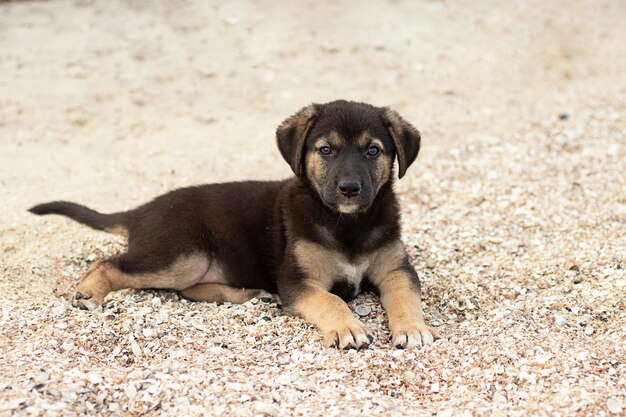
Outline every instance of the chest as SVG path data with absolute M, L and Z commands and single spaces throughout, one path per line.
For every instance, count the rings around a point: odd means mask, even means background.
M 358 294 L 362 292 L 364 281 L 367 276 L 367 272 L 370 266 L 370 262 L 368 258 L 363 258 L 353 262 L 346 262 L 341 259 L 335 269 L 338 273 L 331 278 L 326 286 L 328 291 L 340 297 L 346 301 L 354 299 Z
M 353 299 L 360 291 L 362 282 L 372 265 L 372 256 L 367 253 L 350 259 L 341 252 L 317 243 L 302 241 L 297 243 L 295 249 L 296 260 L 306 279 L 314 281 L 323 288 L 345 299 Z

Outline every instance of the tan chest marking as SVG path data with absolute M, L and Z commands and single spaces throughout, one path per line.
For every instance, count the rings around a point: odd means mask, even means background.
M 309 280 L 313 281 L 325 289 L 330 289 L 336 279 L 344 279 L 353 284 L 358 288 L 364 276 L 369 276 L 375 282 L 380 282 L 388 274 L 401 266 L 404 258 L 404 250 L 400 241 L 396 242 L 350 261 L 340 252 L 309 241 L 301 240 L 296 243 L 294 251 L 298 264 Z

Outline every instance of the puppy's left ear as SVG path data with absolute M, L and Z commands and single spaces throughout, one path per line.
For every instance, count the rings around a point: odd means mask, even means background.
M 381 109 L 383 122 L 389 133 L 395 145 L 398 164 L 398 175 L 401 179 L 405 174 L 407 169 L 414 161 L 419 153 L 421 140 L 419 131 L 411 124 L 405 120 L 395 111 L 387 107 Z
M 316 119 L 318 105 L 312 104 L 303 108 L 295 114 L 283 121 L 277 129 L 276 135 L 278 147 L 284 159 L 288 162 L 296 176 L 301 176 L 303 171 L 302 168 L 304 153 L 305 142 L 309 132 Z

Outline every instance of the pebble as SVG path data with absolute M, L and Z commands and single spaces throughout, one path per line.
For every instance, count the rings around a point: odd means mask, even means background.
M 451 408 L 447 408 L 447 409 L 440 410 L 436 415 L 436 417 L 451 417 L 455 414 L 454 413 L 455 410 Z
M 142 351 L 140 346 L 139 345 L 134 339 L 135 338 L 131 338 L 130 343 L 133 354 L 138 357 L 142 355 Z
M 49 379 L 49 377 L 47 373 L 43 372 L 41 373 L 39 373 L 34 379 L 35 382 L 39 384 L 46 383 Z
M 563 326 L 567 324 L 567 320 L 565 317 L 561 316 L 555 316 L 554 324 L 557 326 Z
M 267 402 L 260 401 L 256 401 L 253 406 L 256 413 L 267 416 L 272 416 L 277 414 L 277 409 L 271 404 Z
M 276 360 L 278 364 L 282 365 L 287 364 L 290 360 L 290 355 L 286 353 L 280 353 L 276 356 Z
M 391 354 L 391 355 L 394 359 L 398 359 L 404 357 L 405 355 L 406 350 L 404 349 L 394 349 Z
M 495 392 L 493 396 L 493 401 L 495 402 L 502 403 L 507 402 L 507 401 L 506 397 L 499 392 Z
M 137 390 L 135 384 L 132 382 L 131 381 L 124 389 L 124 391 L 129 398 L 131 400 L 135 398 L 137 394 Z
M 614 414 L 618 414 L 622 412 L 623 407 L 623 403 L 622 399 L 616 397 L 612 397 L 607 400 L 607 407 L 609 411 L 610 412 Z
M 103 378 L 96 374 L 92 373 L 88 373 L 86 376 L 89 382 L 90 382 L 93 384 L 98 384 L 102 382 L 103 380 Z
M 61 305 L 54 307 L 51 311 L 54 317 L 58 319 L 59 318 L 64 318 L 66 315 L 67 309 L 65 305 Z
M 371 312 L 371 308 L 368 306 L 357 306 L 355 310 L 356 314 L 357 314 L 362 317 L 364 317 L 370 314 Z

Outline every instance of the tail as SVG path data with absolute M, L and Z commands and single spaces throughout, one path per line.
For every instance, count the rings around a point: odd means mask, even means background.
M 104 214 L 79 204 L 63 201 L 55 201 L 34 206 L 27 211 L 39 215 L 56 214 L 66 216 L 80 223 L 91 227 L 95 229 L 120 234 L 126 234 L 126 228 L 123 222 L 122 213 Z

